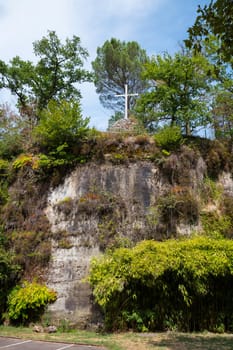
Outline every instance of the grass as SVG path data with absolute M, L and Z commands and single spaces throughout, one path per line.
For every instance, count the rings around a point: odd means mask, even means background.
M 130 332 L 124 333 L 102 334 L 78 330 L 74 330 L 69 332 L 59 332 L 54 334 L 40 333 L 34 333 L 31 328 L 19 327 L 12 327 L 0 326 L 0 336 L 15 337 L 26 339 L 41 340 L 61 342 L 83 344 L 103 346 L 108 350 L 133 350 L 137 349 L 144 350 L 223 350 L 232 350 L 233 334 L 216 334 L 205 332 L 207 333 L 181 333 L 177 332 L 155 333 L 134 333 Z

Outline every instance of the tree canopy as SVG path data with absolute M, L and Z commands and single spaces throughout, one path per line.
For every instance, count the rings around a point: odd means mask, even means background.
M 141 48 L 138 43 L 134 41 L 130 42 L 121 41 L 114 38 L 105 42 L 102 47 L 97 47 L 97 57 L 92 63 L 95 76 L 95 84 L 97 93 L 100 95 L 100 100 L 104 107 L 120 112 L 124 110 L 124 99 L 118 98 L 115 96 L 118 94 L 124 94 L 124 87 L 127 83 L 129 93 L 140 93 L 144 91 L 147 83 L 141 79 L 141 74 L 143 69 L 143 65 L 148 61 L 146 51 Z M 135 104 L 135 97 L 128 97 L 128 109 L 131 111 Z
M 233 55 L 233 4 L 232 0 L 218 0 L 214 1 L 212 0 L 209 5 L 205 5 L 202 9 L 200 5 L 197 10 L 198 15 L 194 24 L 188 31 L 189 35 L 189 39 L 185 41 L 188 46 L 193 48 L 199 51 L 201 50 L 205 41 L 208 42 L 210 33 L 214 34 L 219 40 L 218 56 L 225 61 L 233 63 L 232 59 Z
M 173 57 L 167 53 L 153 57 L 145 66 L 145 70 L 143 74 L 144 79 L 150 82 L 150 89 L 142 95 L 137 104 L 137 109 L 139 116 L 143 121 L 145 126 L 153 129 L 161 122 L 172 125 L 179 125 L 184 131 L 188 135 L 199 126 L 207 125 L 209 121 L 209 115 L 207 94 L 209 90 L 209 83 L 211 70 L 211 66 L 205 58 L 201 55 L 193 56 L 188 53 L 179 52 Z
M 35 114 L 37 110 L 41 110 L 46 107 L 50 100 L 80 98 L 80 90 L 73 84 L 91 80 L 91 74 L 83 68 L 83 61 L 87 58 L 88 54 L 86 50 L 81 46 L 79 37 L 75 36 L 71 39 L 66 39 L 65 44 L 62 43 L 54 31 L 49 31 L 47 36 L 33 43 L 34 55 L 40 59 L 35 65 L 29 61 L 25 61 L 16 55 L 8 64 L 0 60 L 0 87 L 9 89 L 17 98 L 18 104 L 22 114 L 29 115 L 31 110 L 34 110 L 30 113 Z

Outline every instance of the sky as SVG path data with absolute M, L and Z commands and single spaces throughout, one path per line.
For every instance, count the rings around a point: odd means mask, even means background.
M 75 35 L 80 37 L 82 46 L 89 52 L 89 57 L 85 65 L 86 69 L 91 69 L 91 63 L 96 57 L 96 49 L 112 38 L 116 38 L 122 41 L 137 41 L 149 56 L 166 53 L 173 54 L 179 50 L 179 45 L 187 36 L 187 30 L 194 22 L 197 15 L 196 11 L 199 5 L 209 4 L 210 0 L 0 0 L 0 59 L 8 63 L 10 59 L 18 55 L 23 59 L 32 61 L 36 59 L 33 53 L 32 43 L 47 35 L 48 30 L 54 30 L 62 41 Z M 82 112 L 84 117 L 90 117 L 90 125 L 95 127 L 99 130 L 107 130 L 108 120 L 113 113 L 109 110 L 102 107 L 99 101 L 99 97 L 96 93 L 94 83 L 84 83 L 79 86 L 82 94 Z M 0 92 L 0 103 L 7 102 L 14 105 L 14 98 L 6 93 Z

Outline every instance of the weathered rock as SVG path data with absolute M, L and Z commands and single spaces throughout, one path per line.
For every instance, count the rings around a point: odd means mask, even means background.
M 43 330 L 47 333 L 56 333 L 57 331 L 57 327 L 53 325 L 51 325 L 47 327 Z
M 39 325 L 34 325 L 32 329 L 33 331 L 34 332 L 39 333 L 43 333 L 44 331 L 43 327 Z
M 97 256 L 105 246 L 122 239 L 127 238 L 135 242 L 146 238 L 162 239 L 156 228 L 157 223 L 153 216 L 153 209 L 157 205 L 158 199 L 172 187 L 168 179 L 162 175 L 159 166 L 150 161 L 139 161 L 135 163 L 123 164 L 117 166 L 107 163 L 99 165 L 92 163 L 78 167 L 65 179 L 64 183 L 53 189 L 49 194 L 47 207 L 45 212 L 50 222 L 54 236 L 51 261 L 47 280 L 49 286 L 57 291 L 58 295 L 57 301 L 48 308 L 58 320 L 66 318 L 82 327 L 93 322 L 93 315 L 96 322 L 101 321 L 98 312 L 93 311 L 94 306 L 92 302 L 91 290 L 87 282 L 83 282 L 88 273 L 90 260 L 93 256 Z M 197 186 L 203 179 L 205 168 L 203 162 L 200 158 L 190 171 L 187 183 L 192 183 L 191 190 L 195 192 Z M 195 228 L 195 224 L 189 225 L 181 222 L 180 227 L 174 227 L 179 234 L 188 234 Z M 57 239 L 65 233 L 67 247 L 62 246 Z

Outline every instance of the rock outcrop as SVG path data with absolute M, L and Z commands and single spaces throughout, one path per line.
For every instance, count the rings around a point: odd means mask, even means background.
M 191 193 L 196 199 L 196 190 L 203 180 L 206 169 L 203 161 L 200 157 L 188 170 L 184 186 L 171 183 L 171 166 L 174 173 L 180 170 L 184 176 L 185 170 L 178 168 L 179 159 L 172 159 L 178 164 L 169 165 L 169 173 L 151 161 L 139 161 L 134 163 L 115 165 L 108 163 L 99 165 L 91 163 L 77 167 L 63 182 L 49 193 L 45 212 L 50 223 L 53 234 L 53 240 L 52 257 L 47 278 L 48 285 L 58 291 L 58 299 L 49 309 L 58 318 L 67 318 L 72 322 L 84 325 L 92 320 L 95 315 L 91 298 L 91 292 L 87 282 L 82 281 L 87 277 L 91 257 L 96 256 L 108 246 L 122 244 L 126 239 L 133 243 L 148 238 L 158 239 L 167 238 L 171 233 L 165 218 L 159 220 L 158 205 L 169 194 L 177 196 L 176 192 L 183 191 Z M 171 224 L 174 224 L 172 235 L 181 234 L 188 234 L 200 224 L 197 216 L 192 220 L 180 217 L 173 220 Z

